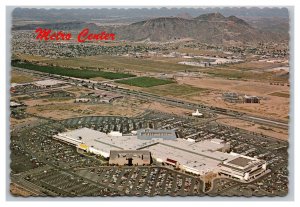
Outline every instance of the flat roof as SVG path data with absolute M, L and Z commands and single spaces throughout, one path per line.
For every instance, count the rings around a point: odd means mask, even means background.
M 47 80 L 42 80 L 33 82 L 33 84 L 40 86 L 53 86 L 53 85 L 66 83 L 66 82 L 58 80 L 52 79 L 45 79 Z
M 98 146 L 101 146 L 101 148 L 107 148 L 106 152 L 107 151 L 116 149 L 129 150 L 134 150 L 143 149 L 151 145 L 159 144 L 166 145 L 183 150 L 187 150 L 191 152 L 196 152 L 205 155 L 209 156 L 213 159 L 222 160 L 228 159 L 228 154 L 216 151 L 224 146 L 221 140 L 215 139 L 211 140 L 206 140 L 199 142 L 190 142 L 183 139 L 162 139 L 158 138 L 146 139 L 139 139 L 137 135 L 110 136 L 110 135 L 102 132 L 87 128 L 82 128 L 58 134 L 59 135 L 69 137 L 73 139 L 79 140 L 83 142 L 89 146 L 93 146 L 94 149 Z M 159 130 L 159 132 L 166 132 L 163 130 Z M 174 130 L 167 130 L 174 133 Z
M 177 138 L 175 131 L 176 130 L 168 130 L 164 129 L 160 130 L 152 129 L 140 129 L 138 130 L 137 131 L 137 135 L 138 139 L 152 139 L 157 138 L 169 140 L 173 140 Z
M 242 171 L 246 171 L 252 168 L 253 166 L 263 164 L 265 163 L 265 161 L 254 158 L 231 152 L 230 154 L 234 155 L 235 156 L 231 159 L 226 160 L 222 165 L 228 167 L 232 168 L 236 170 Z
M 105 152 L 109 152 L 109 150 L 117 149 L 128 150 L 136 150 L 144 147 L 158 142 L 158 139 L 154 140 L 144 140 L 138 139 L 136 135 L 111 136 L 108 134 L 102 132 L 87 128 L 80 128 L 82 129 L 77 129 L 69 132 L 61 133 L 61 135 L 70 137 L 75 139 L 80 140 L 87 144 L 89 146 L 93 146 L 93 148 L 96 148 L 101 146 L 101 149 L 107 151 Z
M 151 151 L 152 156 L 158 159 L 165 161 L 168 159 L 170 159 L 178 162 L 182 165 L 186 167 L 198 170 L 200 174 L 204 174 L 208 172 L 212 171 L 216 168 L 217 168 L 220 163 L 220 161 L 209 158 L 196 153 L 192 153 L 187 151 L 184 151 L 178 148 L 173 148 L 175 147 L 159 144 L 151 146 L 144 148 L 150 151 Z
M 126 153 L 130 155 L 142 153 L 142 151 L 150 151 L 154 158 L 163 160 L 164 162 L 168 159 L 176 161 L 187 168 L 190 168 L 198 170 L 200 174 L 204 174 L 217 168 L 221 164 L 227 165 L 233 168 L 242 169 L 249 166 L 253 161 L 257 161 L 256 159 L 234 153 L 224 153 L 220 151 L 226 144 L 224 140 L 216 139 L 206 140 L 198 142 L 190 142 L 184 139 L 163 139 L 155 138 L 139 139 L 137 135 L 131 135 L 115 136 L 91 129 L 87 128 L 82 128 L 58 134 L 56 137 L 67 137 L 81 141 L 88 146 L 97 150 L 99 150 L 111 156 L 116 156 L 120 153 Z M 166 130 L 155 130 L 158 132 L 166 132 Z M 174 129 L 167 132 L 175 133 Z M 140 130 L 142 133 L 144 130 Z
M 11 100 L 10 105 L 11 107 L 18 106 L 22 106 L 23 104 L 12 101 Z
M 242 167 L 246 167 L 249 163 L 249 162 L 253 161 L 251 159 L 243 157 L 238 157 L 228 162 L 230 164 L 236 165 Z
M 136 157 L 141 158 L 141 156 L 142 156 L 144 160 L 150 160 L 150 151 L 144 150 L 111 150 L 110 153 L 110 159 L 115 159 L 119 157 L 133 158 Z

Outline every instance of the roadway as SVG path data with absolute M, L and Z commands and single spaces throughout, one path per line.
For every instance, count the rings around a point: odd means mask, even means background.
M 219 114 L 230 116 L 240 120 L 250 121 L 254 123 L 266 125 L 270 126 L 284 129 L 288 129 L 289 125 L 288 123 L 277 120 L 273 120 L 251 115 L 251 114 L 244 113 L 237 111 L 218 107 L 208 106 L 202 104 L 198 104 L 185 101 L 173 98 L 165 97 L 139 91 L 129 89 L 110 84 L 107 84 L 107 81 L 93 81 L 85 79 L 75 78 L 45 73 L 26 69 L 13 67 L 14 69 L 47 78 L 63 80 L 63 81 L 89 88 L 95 90 L 99 89 L 107 91 L 116 92 L 124 95 L 131 96 L 145 100 L 154 101 L 178 107 L 192 110 L 199 109 L 203 112 Z

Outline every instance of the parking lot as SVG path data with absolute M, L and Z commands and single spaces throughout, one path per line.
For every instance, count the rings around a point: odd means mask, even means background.
M 213 195 L 217 194 L 224 195 L 241 195 L 245 196 L 256 195 L 261 196 L 268 195 L 284 195 L 288 192 L 287 147 L 287 142 L 263 136 L 213 122 L 202 124 L 192 122 L 190 119 L 169 114 L 152 112 L 150 111 L 144 114 L 134 118 L 111 116 L 98 116 L 80 117 L 63 120 L 59 122 L 47 121 L 37 126 L 25 128 L 14 133 L 13 138 L 13 150 L 23 151 L 28 156 L 12 156 L 13 163 L 17 166 L 21 163 L 25 166 L 18 171 L 21 175 L 31 169 L 38 169 L 46 164 L 51 166 L 52 170 L 35 175 L 27 181 L 39 186 L 55 194 L 66 196 L 85 195 L 124 195 L 147 196 L 164 195 L 179 196 L 195 195 L 200 196 L 208 194 Z M 268 161 L 271 172 L 260 179 L 248 184 L 244 184 L 227 179 L 216 179 L 210 192 L 203 193 L 203 180 L 184 173 L 163 167 L 154 165 L 147 167 L 117 167 L 107 166 L 107 161 L 95 156 L 85 156 L 77 152 L 75 148 L 64 143 L 53 140 L 52 136 L 67 129 L 73 129 L 82 127 L 92 128 L 104 132 L 119 131 L 125 134 L 141 128 L 172 129 L 176 129 L 179 137 L 188 137 L 197 141 L 215 138 L 222 139 L 230 142 L 232 151 L 250 156 L 255 156 Z M 93 186 L 98 186 L 97 190 L 93 190 Z
M 76 174 L 85 177 L 94 181 L 108 186 L 116 189 L 122 192 L 126 195 L 144 196 L 167 195 L 173 196 L 200 195 L 204 195 L 202 192 L 203 186 L 202 181 L 198 178 L 175 171 L 167 168 L 151 166 L 152 167 L 130 167 L 128 166 L 120 168 L 121 167 L 115 167 L 108 166 L 104 167 L 100 167 L 87 169 L 80 169 L 76 170 Z

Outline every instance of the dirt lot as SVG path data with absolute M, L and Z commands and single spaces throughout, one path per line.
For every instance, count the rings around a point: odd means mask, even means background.
M 230 118 L 230 117 L 221 115 L 217 122 L 219 123 L 228 125 L 236 127 L 247 130 L 252 132 L 264 134 L 263 135 L 274 137 L 278 139 L 287 140 L 288 140 L 288 130 L 281 129 L 279 128 L 263 126 L 258 124 L 254 124 L 254 123 L 242 120 Z
M 24 73 L 19 71 L 15 71 L 15 70 L 11 72 L 11 78 L 10 82 L 13 83 L 25 83 L 35 81 L 39 79 L 35 77 L 28 74 L 29 73 Z
M 262 82 L 249 81 L 235 80 L 231 80 L 219 78 L 211 78 L 207 77 L 202 79 L 198 79 L 186 77 L 176 80 L 180 83 L 191 85 L 196 87 L 212 89 L 224 91 L 229 91 L 241 93 L 246 93 L 254 95 L 263 95 L 274 92 L 279 91 L 289 91 L 289 87 L 285 86 L 270 85 L 270 83 Z
M 179 115 L 185 115 L 190 114 L 193 112 L 190 110 L 181 108 L 167 105 L 166 104 L 162 104 L 157 102 L 153 102 L 150 104 L 143 104 L 141 107 L 141 108 L 164 112 L 165 113 L 169 113 Z
M 27 117 L 29 118 L 21 119 L 10 118 L 10 125 L 13 126 L 19 125 L 20 126 L 25 126 L 29 124 L 30 123 L 37 122 L 38 120 L 37 118 L 33 117 Z
M 176 80 L 180 83 L 190 85 L 196 87 L 208 89 L 206 93 L 201 95 L 191 96 L 185 97 L 191 101 L 204 103 L 208 105 L 236 110 L 262 116 L 269 118 L 279 119 L 286 120 L 289 112 L 289 104 L 290 102 L 287 96 L 283 97 L 275 96 L 270 94 L 277 92 L 289 94 L 289 87 L 285 85 L 285 86 L 270 85 L 269 83 L 251 81 L 229 80 L 218 78 L 192 79 L 193 78 L 183 78 Z M 259 104 L 231 103 L 226 102 L 222 100 L 222 92 L 234 92 L 242 94 L 259 96 L 264 98 Z
M 146 103 L 133 99 L 121 99 L 116 101 L 111 104 L 102 104 L 76 103 L 72 100 L 63 101 L 47 102 L 49 100 L 42 99 L 38 100 L 32 100 L 24 102 L 28 105 L 27 112 L 28 113 L 40 116 L 45 117 L 51 118 L 59 120 L 74 117 L 80 116 L 101 115 L 110 115 L 125 116 L 129 117 L 138 115 L 144 111 L 143 109 L 139 108 L 140 105 Z
M 10 190 L 11 194 L 17 196 L 21 196 L 26 197 L 35 195 L 35 194 L 31 192 L 26 190 L 18 185 L 17 184 L 11 183 L 10 186 Z
M 262 71 L 267 70 L 278 67 L 286 66 L 286 64 L 284 63 L 278 63 L 266 62 L 254 61 L 250 61 L 252 62 L 248 62 L 235 64 L 232 66 L 230 66 L 231 68 L 243 70 L 253 70 Z

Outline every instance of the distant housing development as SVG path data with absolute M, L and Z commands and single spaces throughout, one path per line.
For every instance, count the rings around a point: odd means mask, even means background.
M 141 129 L 130 134 L 124 135 L 122 133 L 113 131 L 108 134 L 87 128 L 78 129 L 54 135 L 53 138 L 75 146 L 79 149 L 102 156 L 109 159 L 109 164 L 118 165 L 146 165 L 150 164 L 151 158 L 158 163 L 176 168 L 195 175 L 204 176 L 209 173 L 213 173 L 235 179 L 245 182 L 253 180 L 262 175 L 268 172 L 266 161 L 230 152 L 230 143 L 224 141 L 219 139 L 213 139 L 196 142 L 186 139 L 176 138 L 175 130 L 167 130 Z

